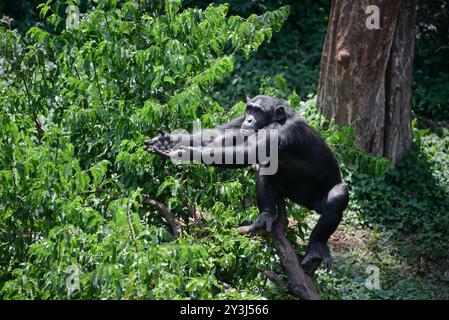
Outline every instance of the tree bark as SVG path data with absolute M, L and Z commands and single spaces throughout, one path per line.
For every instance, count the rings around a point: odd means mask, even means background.
M 164 218 L 170 226 L 173 232 L 173 240 L 175 240 L 180 236 L 182 232 L 182 228 L 181 225 L 175 215 L 170 212 L 166 206 L 162 203 L 153 199 L 148 198 L 144 198 L 142 202 L 143 204 L 152 206 L 156 208 L 163 216 Z
M 293 247 L 286 237 L 285 233 L 288 223 L 286 211 L 279 210 L 278 217 L 273 226 L 272 237 L 276 250 L 281 259 L 282 264 L 286 274 L 288 282 L 287 286 L 289 291 L 294 295 L 306 300 L 320 300 L 320 297 L 313 283 L 312 278 L 305 273 L 300 263 Z
M 287 277 L 286 287 L 290 293 L 304 300 L 320 300 L 320 297 L 311 277 L 304 272 L 294 248 L 287 238 L 285 232 L 288 225 L 287 214 L 285 210 L 278 210 L 278 217 L 273 225 L 273 229 L 271 233 L 266 232 L 266 230 L 262 230 L 256 234 L 271 237 Z M 262 273 L 271 279 L 275 283 L 283 289 L 284 285 L 279 278 L 275 280 L 272 272 L 266 271 Z M 244 234 L 249 233 L 250 226 L 244 226 L 238 228 L 239 233 Z
M 363 150 L 387 157 L 395 164 L 406 154 L 412 143 L 411 114 L 411 103 L 412 67 L 414 47 L 416 0 L 368 0 L 357 1 L 341 0 L 333 0 L 325 43 L 322 56 L 320 80 L 318 90 L 317 104 L 324 112 L 327 117 L 339 125 L 351 124 L 356 130 L 356 146 Z M 379 29 L 368 29 L 366 22 L 372 12 L 366 13 L 366 8 L 371 5 L 379 7 Z

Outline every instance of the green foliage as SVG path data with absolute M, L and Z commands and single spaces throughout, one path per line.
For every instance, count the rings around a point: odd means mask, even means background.
M 249 62 L 238 56 L 236 62 L 236 67 L 230 79 L 219 87 L 220 92 L 214 95 L 222 104 L 226 106 L 236 99 L 243 99 L 246 95 L 255 96 L 264 77 L 280 74 L 288 81 L 289 87 L 295 90 L 303 100 L 308 94 L 316 92 L 319 77 L 321 53 L 325 37 L 331 0 L 261 0 L 257 1 L 223 0 L 189 0 L 196 5 L 204 5 L 213 2 L 230 2 L 232 11 L 244 16 L 254 12 L 261 12 L 280 4 L 290 4 L 292 12 L 289 17 L 284 28 L 278 33 L 274 34 L 270 43 L 264 44 Z M 420 0 L 417 3 L 417 28 L 413 76 L 413 85 L 414 95 L 412 108 L 417 115 L 426 117 L 436 120 L 449 119 L 449 93 L 447 89 L 449 81 L 449 45 L 447 36 L 449 28 L 449 4 L 447 0 L 428 1 Z
M 269 94 L 286 99 L 326 140 L 337 155 L 345 180 L 351 187 L 351 201 L 343 222 L 355 228 L 365 225 L 381 232 L 397 230 L 393 243 L 411 257 L 443 260 L 448 248 L 448 131 L 438 136 L 415 130 L 416 148 L 398 169 L 392 170 L 386 160 L 357 151 L 354 147 L 354 133 L 349 127 L 338 129 L 327 121 L 307 94 L 314 91 L 323 25 L 313 34 L 315 26 L 325 20 L 324 2 L 305 1 L 292 8 L 295 16 L 300 15 L 306 21 L 294 21 L 309 38 L 307 42 L 297 33 L 284 28 L 271 46 L 263 48 L 261 61 L 255 51 L 271 39 L 286 21 L 290 9 L 272 1 L 238 2 L 228 5 L 211 5 L 196 9 L 178 0 L 140 1 L 41 1 L 41 22 L 23 33 L 14 29 L 14 23 L 0 28 L 0 299 L 67 299 L 207 299 L 292 298 L 260 275 L 260 268 L 282 273 L 279 260 L 270 243 L 237 234 L 235 227 L 253 222 L 258 213 L 254 203 L 254 176 L 250 170 L 229 171 L 198 165 L 173 165 L 145 152 L 142 147 L 144 140 L 157 134 L 157 129 L 191 128 L 192 120 L 200 119 L 204 127 L 215 126 L 242 113 L 245 104 L 238 100 L 246 94 Z M 317 284 L 323 298 L 398 298 L 395 291 L 375 292 L 364 289 L 359 266 L 336 259 L 335 274 L 319 274 Z M 294 240 L 305 239 L 310 230 L 306 210 L 290 203 L 288 211 L 297 224 L 287 232 L 299 255 L 304 252 L 304 246 Z M 157 199 L 181 222 L 183 233 L 173 241 L 173 231 L 155 208 L 144 204 L 146 198 Z M 385 264 L 393 275 L 388 279 L 404 288 L 404 297 L 423 296 L 408 288 L 404 276 L 396 274 L 390 255 L 380 255 L 372 260 Z M 66 28 L 67 4 L 79 4 L 82 14 L 78 28 Z M 69 291 L 66 283 L 75 270 L 79 275 L 79 290 Z M 196 208 L 199 216 L 193 219 L 190 208 Z M 287 61 L 291 61 L 290 68 L 279 67 Z M 278 43 L 286 49 L 280 57 Z
M 415 97 L 413 107 L 414 111 L 418 114 L 436 120 L 449 119 L 449 92 L 448 88 L 449 80 L 449 61 L 447 58 L 449 54 L 449 40 L 447 35 L 449 28 L 449 2 L 446 0 L 429 1 L 419 0 L 417 4 L 417 33 L 415 50 L 414 73 L 414 81 Z
M 358 174 L 352 177 L 355 191 L 352 206 L 353 210 L 362 214 L 365 220 L 379 223 L 387 229 L 393 228 L 397 231 L 403 232 L 415 247 L 414 255 L 422 255 L 436 259 L 445 258 L 448 248 L 449 210 L 449 175 L 447 169 L 449 161 L 449 133 L 447 129 L 443 137 L 415 132 L 416 142 L 414 148 L 395 170 L 390 171 L 374 180 L 367 176 Z
M 267 8 L 271 8 L 281 3 L 290 5 L 292 12 L 289 17 L 284 28 L 274 35 L 269 43 L 263 44 L 248 62 L 239 55 L 236 60 L 236 67 L 229 80 L 217 87 L 217 92 L 213 96 L 225 106 L 230 106 L 231 101 L 238 99 L 243 99 L 247 96 L 253 96 L 258 94 L 259 87 L 263 86 L 264 80 L 268 77 L 272 78 L 276 75 L 281 75 L 288 84 L 289 94 L 294 89 L 301 99 L 307 99 L 307 95 L 316 93 L 320 67 L 321 53 L 327 26 L 327 21 L 330 8 L 330 1 L 305 0 L 301 1 L 288 0 L 238 1 L 228 1 L 231 5 L 231 10 L 241 15 L 246 15 L 250 12 L 261 12 Z M 196 4 L 200 2 L 192 1 Z
M 227 294 L 218 277 L 242 289 L 235 297 L 248 297 L 259 294 L 246 288 L 256 287 L 262 281 L 256 267 L 270 262 L 272 255 L 244 237 L 228 231 L 232 227 L 256 216 L 255 209 L 250 216 L 242 207 L 243 185 L 250 184 L 251 176 L 224 172 L 218 175 L 223 184 L 217 185 L 214 169 L 197 166 L 190 167 L 185 181 L 178 178 L 183 168 L 168 164 L 142 150 L 143 140 L 155 135 L 158 128 L 188 127 L 191 120 L 201 117 L 208 126 L 226 120 L 222 109 L 208 94 L 211 87 L 228 76 L 234 68 L 235 54 L 249 55 L 282 26 L 289 13 L 288 6 L 245 18 L 227 15 L 228 5 L 211 5 L 204 9 L 182 8 L 181 1 L 112 1 L 102 0 L 80 17 L 79 27 L 67 26 L 66 6 L 77 2 L 48 1 L 39 5 L 43 23 L 28 30 L 24 35 L 9 27 L 1 27 L 0 54 L 1 155 L 0 160 L 0 296 L 4 298 L 67 298 L 66 273 L 73 266 L 79 269 L 81 289 L 70 294 L 75 298 L 206 298 Z M 186 231 L 178 241 L 172 243 L 170 232 L 159 215 L 141 203 L 144 197 L 158 198 L 181 220 Z M 208 225 L 212 236 L 198 241 L 199 226 L 193 225 L 184 206 L 186 200 L 215 214 Z M 242 261 L 250 262 L 255 269 L 235 273 Z

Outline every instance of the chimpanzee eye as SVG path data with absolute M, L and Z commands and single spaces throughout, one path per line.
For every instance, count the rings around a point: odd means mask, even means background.
M 259 113 L 263 112 L 263 109 L 261 107 L 253 105 L 247 105 L 247 111 L 254 113 Z

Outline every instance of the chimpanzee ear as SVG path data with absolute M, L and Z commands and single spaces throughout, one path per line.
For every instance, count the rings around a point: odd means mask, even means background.
M 280 105 L 276 107 L 276 116 L 277 120 L 281 120 L 285 118 L 285 109 L 283 105 Z

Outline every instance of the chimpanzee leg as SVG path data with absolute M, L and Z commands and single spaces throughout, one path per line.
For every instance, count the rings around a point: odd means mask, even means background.
M 271 180 L 271 176 L 267 175 L 261 175 L 259 174 L 256 181 L 256 198 L 257 204 L 260 214 L 259 216 L 251 227 L 249 231 L 252 233 L 262 228 L 266 228 L 267 232 L 271 232 L 272 226 L 276 218 L 277 208 L 277 196 L 276 191 Z
M 336 229 L 341 221 L 343 212 L 347 206 L 349 198 L 349 194 L 346 186 L 343 182 L 335 186 L 317 203 L 313 209 L 317 211 L 321 215 L 309 238 L 309 243 L 305 257 L 302 262 L 303 266 L 307 274 L 312 275 L 318 267 L 322 260 L 323 261 L 327 270 L 330 271 L 331 267 L 331 258 L 329 249 L 327 245 L 327 240 Z

